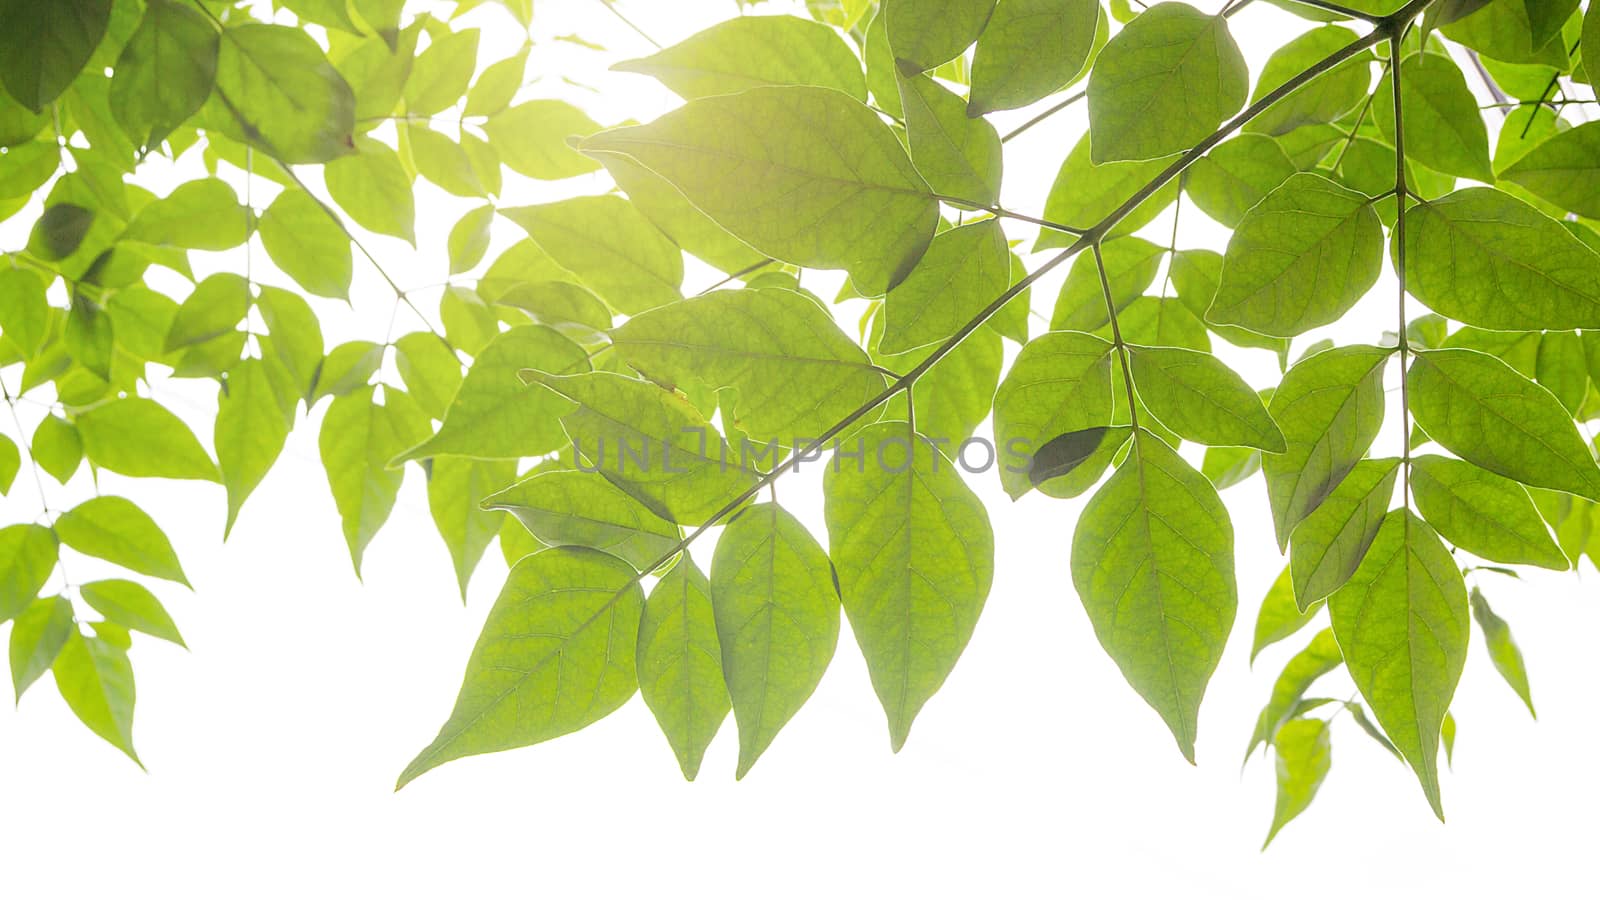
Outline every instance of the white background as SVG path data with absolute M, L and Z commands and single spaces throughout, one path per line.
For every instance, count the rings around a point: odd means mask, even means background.
M 1256 607 L 1279 568 L 1260 480 L 1224 492 L 1237 532 L 1240 616 L 1202 713 L 1197 768 L 1185 764 L 1164 726 L 1099 648 L 1070 584 L 1067 553 L 1080 504 L 1032 496 L 1011 504 L 992 475 L 973 479 L 995 522 L 998 572 L 985 614 L 963 659 L 897 756 L 848 629 L 823 684 L 743 782 L 732 781 L 736 749 L 731 721 L 710 750 L 699 782 L 689 785 L 639 699 L 586 731 L 534 748 L 451 763 L 393 794 L 394 777 L 449 713 L 468 652 L 505 571 L 492 547 L 462 609 L 444 548 L 431 526 L 419 471 L 413 468 L 389 525 L 369 549 L 362 582 L 353 576 L 315 448 L 323 403 L 299 428 L 224 546 L 219 486 L 101 477 L 101 491 L 133 496 L 167 528 L 197 590 L 158 586 L 193 650 L 136 637 L 137 741 L 148 775 L 77 724 L 46 677 L 0 725 L 0 895 L 20 897 L 401 896 L 914 896 L 1023 895 L 1274 897 L 1572 895 L 1594 888 L 1595 802 L 1600 799 L 1591 639 L 1599 628 L 1593 572 L 1482 582 L 1524 649 L 1541 718 L 1536 725 L 1491 668 L 1477 632 L 1454 710 L 1461 726 L 1453 770 L 1443 780 L 1448 826 L 1434 821 L 1411 774 L 1341 716 L 1335 724 L 1333 770 L 1311 810 L 1258 853 L 1273 807 L 1271 761 L 1258 758 L 1240 775 L 1239 758 L 1275 673 L 1312 630 L 1246 664 Z M 645 77 L 605 74 L 607 63 L 651 49 L 592 0 L 540 3 L 537 37 L 578 32 L 610 48 L 603 54 L 541 42 L 527 94 L 578 98 L 604 123 L 653 117 L 676 101 Z M 1057 165 L 1084 126 L 1078 107 L 1008 144 L 1005 205 L 1036 214 Z M 364 238 L 404 286 L 442 281 L 445 231 L 468 206 L 425 186 L 419 199 L 419 254 L 394 239 Z M 353 312 L 324 299 L 329 342 L 382 335 L 394 301 L 359 261 Z M 632 4 L 624 7 L 646 32 L 668 44 L 733 11 L 733 3 Z M 1303 23 L 1260 4 L 1232 20 L 1253 70 Z M 1394 285 L 1387 275 L 1338 336 L 1369 341 L 1394 321 Z M 155 392 L 208 435 L 215 388 L 155 378 Z M 817 467 L 782 481 L 778 495 L 822 538 Z M 606 189 L 603 175 L 551 187 L 508 181 L 507 206 Z M 496 9 L 468 20 L 486 28 L 483 60 L 500 58 L 519 39 Z M 1 507 L 5 523 L 35 518 L 40 508 L 26 469 Z M 1268 353 L 1224 351 L 1259 386 L 1277 377 Z M 1218 247 L 1225 236 L 1190 207 L 1182 245 Z M 170 172 L 155 165 L 140 177 L 161 192 L 198 173 L 193 153 Z M 66 489 L 46 480 L 52 508 L 66 508 L 93 489 L 83 472 Z M 21 246 L 31 214 L 0 224 L 0 247 Z M 200 269 L 238 268 L 238 256 L 195 254 Z M 1354 690 L 1339 674 L 1312 693 L 1345 698 Z M 1035 308 L 1046 314 L 1060 275 L 1035 290 Z M 75 582 L 98 575 L 94 562 L 70 557 Z M 716 276 L 693 264 L 685 288 L 698 291 Z M 838 278 L 807 274 L 807 284 L 828 297 Z M 600 97 L 557 81 L 557 72 L 600 87 Z M 44 408 L 19 405 L 28 433 Z M 1399 449 L 1392 430 L 1379 438 L 1378 453 Z M 505 224 L 493 252 L 520 236 Z M 1003 130 L 1028 116 L 997 117 Z

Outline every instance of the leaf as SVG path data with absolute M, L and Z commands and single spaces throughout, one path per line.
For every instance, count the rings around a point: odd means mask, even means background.
M 34 601 L 54 570 L 58 559 L 57 537 L 50 528 L 32 524 L 17 524 L 0 528 L 0 623 L 20 614 Z
M 954 228 L 936 235 L 919 263 L 902 282 L 889 291 L 884 306 L 884 327 L 879 349 L 887 353 L 898 353 L 945 340 L 1007 289 L 1010 283 L 1010 252 L 998 221 L 991 219 Z
M 462 216 L 448 234 L 447 247 L 450 274 L 454 275 L 471 270 L 481 261 L 489 246 L 491 237 L 491 228 L 495 214 L 495 207 L 486 205 L 470 211 Z
M 684 250 L 725 272 L 740 272 L 765 263 L 765 256 L 731 234 L 685 199 L 677 189 L 653 172 L 627 157 L 613 154 L 605 160 L 607 170 L 634 206 Z
M 1294 174 L 1247 212 L 1229 242 L 1217 292 L 1206 315 L 1207 321 L 1240 326 L 1259 333 L 1289 338 L 1339 319 L 1375 284 L 1382 267 L 1383 238 L 1380 223 L 1370 199 L 1314 173 Z
M 1109 325 L 1105 288 L 1109 287 L 1110 297 L 1119 314 L 1149 289 L 1159 269 L 1167 249 L 1138 237 L 1120 237 L 1104 243 L 1098 256 L 1092 253 L 1082 254 L 1075 258 L 1057 298 L 1051 321 L 1051 330 L 1096 331 Z M 1103 265 L 1107 282 L 1102 285 L 1100 274 Z
M 742 778 L 814 691 L 835 651 L 839 631 L 840 603 L 827 556 L 803 525 L 774 503 L 752 505 L 727 526 L 718 541 L 710 573 L 710 587 L 723 670 L 739 732 L 740 750 L 737 777 Z
M 1526 564 L 1564 571 L 1571 565 L 1552 537 L 1525 489 L 1520 484 L 1462 461 L 1427 454 L 1413 459 L 1411 485 L 1418 512 L 1444 539 L 1463 550 L 1489 560 L 1511 564 Z
M 1581 38 L 1589 38 L 1589 47 L 1600 46 L 1600 12 L 1596 12 L 1592 5 L 1584 12 Z M 1589 84 L 1593 86 L 1600 83 L 1600 65 L 1591 65 L 1589 58 L 1584 58 L 1582 68 Z
M 615 64 L 613 70 L 652 76 L 687 101 L 769 85 L 811 85 L 833 88 L 864 102 L 868 99 L 860 63 L 834 30 L 820 23 L 785 15 L 733 17 L 652 55 Z
M 324 167 L 324 178 L 330 196 L 350 218 L 367 230 L 404 239 L 415 246 L 413 182 L 395 151 L 369 137 L 356 140 L 357 153 L 333 160 Z
M 1433 529 L 1403 508 L 1388 514 L 1364 560 L 1347 584 L 1328 599 L 1333 627 L 1351 675 L 1385 732 L 1415 771 L 1435 814 L 1443 819 L 1437 776 L 1438 735 L 1465 662 L 1468 623 L 1467 594 L 1458 568 Z
M 1407 157 L 1438 171 L 1489 183 L 1494 181 L 1486 130 L 1478 106 L 1462 72 L 1448 56 L 1436 53 L 1420 52 L 1401 58 L 1400 94 Z M 1386 73 L 1375 90 L 1372 116 L 1386 140 L 1393 145 L 1396 131 L 1394 97 L 1390 74 Z
M 478 29 L 466 29 L 461 31 L 441 33 L 416 57 L 410 78 L 406 82 L 404 97 L 408 113 L 423 116 L 429 116 L 448 110 L 464 97 L 476 69 L 480 34 Z
M 1131 21 L 1109 41 L 1096 59 L 1088 81 L 1088 109 L 1093 162 L 1151 159 L 1185 150 L 1197 144 L 1244 105 L 1249 87 L 1247 65 L 1222 16 L 1210 16 L 1182 3 L 1171 2 L 1154 5 Z
M 576 406 L 562 416 L 561 423 L 579 456 L 588 461 L 587 470 L 601 471 L 637 496 L 659 507 L 678 523 L 701 522 L 756 482 L 748 468 L 747 444 L 733 451 L 688 401 L 653 384 L 606 372 L 559 376 L 528 369 L 521 376 L 566 397 Z
M 623 562 L 598 551 L 579 548 L 551 548 L 522 559 L 512 569 L 473 650 L 454 709 L 437 736 L 400 774 L 397 789 L 428 770 L 453 759 L 527 746 L 580 729 L 619 708 L 637 689 L 634 648 L 643 597 L 633 570 Z
M 80 590 L 86 603 L 111 622 L 134 631 L 138 631 L 181 646 L 186 646 L 175 624 L 158 599 L 147 589 L 138 583 L 121 579 L 94 581 L 81 585 Z
M 50 669 L 62 647 L 75 630 L 75 622 L 71 603 L 62 596 L 36 598 L 18 614 L 12 628 L 9 644 L 9 662 L 17 702 L 29 686 Z
M 1315 603 L 1324 599 L 1345 584 L 1360 564 L 1383 522 L 1394 494 L 1394 483 L 1399 472 L 1400 460 L 1390 459 L 1361 459 L 1324 500 L 1295 527 L 1291 536 L 1291 568 L 1295 600 L 1300 610 L 1309 612 Z
M 686 554 L 652 589 L 642 611 L 637 647 L 636 664 L 641 694 L 676 754 L 684 777 L 692 782 L 698 773 L 703 755 L 732 706 L 724 678 L 709 581 Z
M 7 436 L 0 435 L 0 495 L 4 495 L 10 491 L 21 464 L 20 452 L 15 442 Z
M 285 190 L 273 202 L 260 219 L 259 232 L 263 246 L 275 264 L 311 293 L 348 300 L 352 276 L 352 255 L 350 242 L 329 211 L 316 199 L 302 190 Z
M 1261 470 L 1262 451 L 1241 447 L 1207 447 L 1202 460 L 1201 471 L 1219 491 L 1242 483 Z
M 931 69 L 963 53 L 979 36 L 996 5 L 995 0 L 884 0 L 883 11 L 888 42 L 896 62 L 907 72 Z
M 1308 808 L 1331 767 L 1331 745 L 1328 723 L 1320 719 L 1299 718 L 1290 720 L 1280 727 L 1273 741 L 1276 757 L 1277 795 L 1272 823 L 1262 848 L 1267 846 L 1283 827 Z
M 1049 95 L 1076 80 L 1083 73 L 1095 41 L 1097 21 L 1101 15 L 1098 0 L 999 0 L 977 42 L 972 63 L 972 86 L 968 103 L 969 114 L 978 115 L 1026 106 Z
M 525 45 L 517 53 L 497 61 L 487 66 L 468 92 L 463 115 L 468 116 L 493 116 L 508 107 L 524 83 L 530 46 Z
M 426 418 L 409 396 L 386 386 L 383 405 L 377 405 L 372 385 L 336 397 L 325 414 L 319 437 L 320 455 L 340 518 L 343 533 L 358 577 L 364 549 L 388 518 L 404 477 L 404 470 L 389 468 L 389 462 L 406 447 L 413 446 L 426 432 Z
M 1004 363 L 1005 351 L 999 332 L 985 324 L 916 379 L 917 390 L 909 392 L 919 430 L 948 455 L 961 457 L 970 450 L 977 456 L 976 468 L 980 470 L 993 463 L 998 455 L 986 441 L 967 441 L 989 415 Z M 874 361 L 892 371 L 905 372 L 922 363 L 937 349 L 937 345 L 929 345 L 898 355 L 875 352 Z M 907 394 L 900 394 L 885 402 L 880 420 L 905 419 Z M 970 469 L 975 465 L 957 459 Z
M 1315 635 L 1307 646 L 1290 659 L 1275 681 L 1268 702 L 1258 715 L 1256 725 L 1245 755 L 1245 763 L 1259 745 L 1273 742 L 1280 727 L 1292 717 L 1304 694 L 1317 679 L 1337 668 L 1343 659 L 1332 629 L 1324 629 Z
M 189 586 L 173 548 L 162 530 L 142 509 L 127 499 L 113 496 L 100 496 L 85 501 L 63 514 L 53 528 L 60 542 L 78 551 L 139 573 Z
M 30 455 L 35 463 L 58 481 L 65 484 L 77 470 L 83 456 L 82 442 L 75 426 L 59 417 L 52 414 L 44 417 L 34 432 L 30 449 Z
M 165 334 L 163 350 L 168 353 L 201 344 L 230 333 L 245 319 L 251 304 L 250 283 L 244 278 L 233 273 L 219 272 L 204 279 L 177 309 Z
M 1263 468 L 1280 549 L 1287 546 L 1291 531 L 1337 487 L 1370 447 L 1382 423 L 1384 400 L 1382 380 L 1383 366 L 1392 351 L 1372 346 L 1349 346 L 1316 353 L 1289 369 L 1267 408 L 1284 435 L 1288 448 L 1285 453 L 1263 457 Z
M 323 396 L 342 396 L 368 385 L 371 378 L 381 366 L 385 351 L 383 346 L 369 341 L 358 340 L 346 342 L 332 349 L 322 361 L 309 396 L 309 403 L 313 404 Z
M 1026 468 L 1018 468 L 1009 460 L 1030 459 L 1056 436 L 1112 424 L 1111 343 L 1091 335 L 1074 332 L 1055 332 L 1044 334 L 1025 345 L 997 390 L 994 400 L 994 441 L 1008 462 L 999 467 L 1001 485 L 1014 500 L 1033 487 Z
M 219 34 L 202 13 L 172 0 L 149 0 L 142 19 L 114 65 L 109 97 L 112 114 L 138 148 L 158 147 L 167 136 L 200 110 L 213 89 L 219 48 Z
M 1262 134 L 1242 134 L 1220 144 L 1192 165 L 1184 180 L 1185 189 L 1198 207 L 1210 217 L 1229 227 L 1236 228 L 1254 206 L 1297 172 L 1297 168 L 1275 140 Z
M 1074 533 L 1071 553 L 1073 582 L 1102 646 L 1119 666 L 1128 682 L 1165 719 L 1186 759 L 1193 762 L 1196 721 L 1204 689 L 1221 656 L 1236 610 L 1232 527 L 1214 488 L 1169 446 L 1147 432 L 1135 432 L 1132 450 L 1084 509 Z
M 490 541 L 499 533 L 501 516 L 480 506 L 480 501 L 516 479 L 515 461 L 482 461 L 451 457 L 437 457 L 428 465 L 428 501 L 434 523 L 450 554 L 463 601 L 466 600 L 468 583 Z
M 616 556 L 645 573 L 659 560 L 678 545 L 681 530 L 596 472 L 557 470 L 538 473 L 483 498 L 483 508 L 506 511 L 516 517 L 540 542 L 552 546 L 572 545 L 595 548 Z
M 1555 221 L 1520 200 L 1491 188 L 1469 188 L 1409 209 L 1405 232 L 1406 288 L 1433 311 L 1468 324 L 1496 330 L 1565 330 L 1600 327 L 1600 257 Z
M 912 162 L 935 192 L 978 205 L 991 205 L 998 202 L 1002 168 L 1002 147 L 996 128 L 982 118 L 968 118 L 964 101 L 927 76 L 917 75 L 900 79 L 900 92 Z
M 1085 134 L 1074 146 L 1062 164 L 1051 186 L 1042 216 L 1046 220 L 1078 229 L 1093 228 L 1109 215 L 1118 210 L 1172 163 L 1175 157 L 1099 164 L 1091 161 L 1090 136 Z M 1129 234 L 1149 223 L 1178 196 L 1179 179 L 1172 179 L 1126 215 L 1111 229 L 1110 236 Z M 1078 239 L 1065 232 L 1047 229 L 1042 231 L 1033 248 L 1034 253 L 1053 247 L 1068 247 Z
M 1256 393 L 1235 373 L 1211 354 L 1173 347 L 1130 346 L 1128 350 L 1134 382 L 1142 400 L 1156 418 L 1183 437 L 1208 445 L 1248 446 L 1279 454 L 1287 448 L 1283 437 Z
M 9 94 L 29 109 L 40 112 L 66 90 L 84 67 L 105 34 L 112 14 L 112 0 L 58 0 L 46 3 L 36 3 L 29 0 L 11 0 L 0 7 L 7 27 L 0 32 L 0 80 Z
M 86 637 L 73 627 L 52 664 L 52 670 L 59 691 L 69 707 L 90 730 L 126 754 L 142 767 L 132 744 L 132 720 L 135 702 L 135 689 L 132 668 L 125 651 L 97 637 Z
M 533 99 L 493 115 L 484 125 L 483 130 L 491 145 L 501 151 L 503 163 L 515 172 L 536 179 L 557 180 L 576 176 L 599 169 L 599 164 L 576 151 L 568 143 L 569 139 L 586 137 L 600 131 L 602 127 L 581 110 L 563 101 L 550 99 Z
M 349 85 L 325 57 L 321 49 L 307 33 L 293 27 L 251 23 L 223 29 L 217 65 L 216 94 L 234 121 L 227 123 L 229 135 L 263 150 L 278 162 L 287 164 L 322 163 L 353 151 L 355 98 Z
M 1362 53 L 1348 59 L 1271 105 L 1245 127 L 1249 131 L 1278 136 L 1305 126 L 1335 122 L 1365 100 L 1371 81 L 1371 53 Z M 1301 34 L 1275 50 L 1262 69 L 1251 98 L 1252 103 L 1259 101 L 1319 61 L 1356 42 L 1357 34 L 1338 25 L 1327 25 Z
M 497 335 L 477 356 L 452 400 L 438 432 L 395 458 L 396 463 L 439 455 L 458 455 L 484 459 L 509 459 L 541 455 L 559 448 L 565 439 L 555 420 L 569 404 L 542 387 L 525 384 L 517 373 L 530 367 L 560 373 L 587 372 L 589 365 L 582 349 L 550 328 L 528 324 Z
M 1588 217 L 1600 217 L 1600 123 L 1589 122 L 1556 133 L 1534 147 L 1501 173 L 1502 178 L 1516 183 L 1540 198 Z
M 1320 601 L 1309 603 L 1306 610 L 1302 611 L 1296 601 L 1290 567 L 1286 566 L 1272 584 L 1263 599 L 1254 630 L 1250 660 L 1252 664 L 1262 650 L 1297 633 L 1313 619 L 1322 605 Z
M 1552 392 L 1569 412 L 1577 416 L 1587 395 L 1589 384 L 1586 358 L 1581 337 L 1576 332 L 1549 332 L 1540 337 L 1534 376 L 1539 384 Z
M 256 308 L 267 325 L 268 336 L 255 338 L 261 343 L 262 357 L 276 360 L 289 374 L 290 378 L 302 396 L 309 396 L 316 381 L 317 369 L 322 363 L 322 327 L 306 302 L 293 294 L 278 288 L 263 287 L 256 301 Z
M 292 392 L 287 370 L 278 370 L 282 375 L 275 375 L 269 363 L 261 359 L 244 359 L 229 372 L 224 388 L 220 391 L 214 429 L 214 438 L 222 480 L 228 495 L 228 513 L 223 536 L 229 533 L 245 500 L 265 476 L 282 451 L 290 430 L 290 418 L 285 413 L 285 406 L 292 412 L 297 398 Z
M 1440 444 L 1470 463 L 1525 484 L 1569 492 L 1600 501 L 1600 474 L 1591 451 L 1560 402 L 1545 389 L 1529 381 L 1496 358 L 1470 350 L 1446 349 L 1419 352 L 1408 373 L 1410 407 L 1418 426 Z
M 973 633 L 993 578 L 994 536 L 982 504 L 957 473 L 956 464 L 905 423 L 882 422 L 866 430 L 860 438 L 864 445 L 877 448 L 877 458 L 854 465 L 836 463 L 825 475 L 824 494 L 829 543 L 843 605 L 866 660 L 873 684 L 888 717 L 892 750 L 899 751 L 909 733 L 914 717 L 945 681 Z M 900 450 L 883 453 L 889 444 L 899 444 Z
M 523 228 L 558 265 L 574 274 L 617 311 L 631 315 L 681 299 L 680 287 L 683 276 L 682 251 L 623 198 L 612 195 L 573 198 L 544 205 L 501 209 L 500 213 Z
M 153 400 L 127 396 L 98 406 L 77 415 L 76 424 L 87 458 L 96 466 L 128 476 L 219 481 L 217 468 L 188 427 L 181 419 Z
M 0 271 L 0 331 L 21 350 L 25 357 L 31 357 L 41 349 L 48 335 L 50 311 L 46 295 L 46 287 L 34 273 L 21 268 L 7 268 Z
M 395 341 L 395 361 L 408 392 L 430 418 L 443 419 L 463 380 L 462 364 L 447 342 L 431 332 L 414 332 L 403 336 Z
M 94 210 L 70 203 L 49 204 L 30 232 L 26 248 L 30 254 L 48 262 L 58 261 L 71 256 L 79 249 L 94 222 L 96 215 Z
M 479 177 L 469 157 L 458 143 L 418 123 L 407 123 L 400 133 L 402 153 L 409 156 L 419 174 L 449 193 L 466 198 L 479 198 L 488 196 L 489 192 Z
M 649 378 L 669 387 L 692 380 L 714 388 L 731 388 L 738 392 L 731 424 L 757 439 L 791 441 L 822 435 L 830 426 L 883 391 L 887 382 L 862 349 L 836 326 L 828 312 L 803 295 L 779 288 L 716 291 L 638 315 L 612 330 L 613 347 L 625 362 Z
M 1532 700 L 1527 672 L 1520 649 L 1517 645 L 1506 622 L 1491 609 L 1486 599 L 1479 589 L 1473 588 L 1469 594 L 1472 615 L 1483 633 L 1491 660 L 1501 676 L 1523 701 L 1533 716 L 1537 717 Z
M 553 281 L 537 281 L 516 285 L 497 299 L 497 305 L 511 307 L 531 314 L 535 320 L 586 343 L 596 340 L 612 326 L 613 315 L 597 297 L 581 286 L 569 282 Z
M 657 173 L 678 188 L 688 200 L 737 237 L 766 254 L 804 267 L 846 268 L 858 289 L 869 296 L 883 293 L 903 279 L 928 247 L 937 221 L 939 207 L 892 132 L 867 107 L 836 91 L 810 86 L 756 87 L 742 93 L 698 99 L 645 125 L 610 130 L 585 139 L 579 147 L 590 155 L 622 154 Z

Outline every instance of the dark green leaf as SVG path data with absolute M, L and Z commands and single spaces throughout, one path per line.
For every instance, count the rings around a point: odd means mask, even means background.
M 1400 460 L 1391 458 L 1360 460 L 1325 499 L 1294 528 L 1291 537 L 1291 567 L 1295 600 L 1299 609 L 1305 612 L 1345 584 L 1358 567 L 1377 534 L 1392 501 Z
M 79 249 L 95 220 L 96 214 L 94 210 L 70 203 L 60 203 L 47 206 L 31 232 L 26 246 L 29 253 L 46 261 L 58 261 L 71 256 Z
M 108 29 L 113 7 L 112 0 L 5 0 L 0 6 L 0 21 L 6 24 L 0 31 L 0 81 L 13 98 L 35 112 L 41 111 L 67 89 L 88 61 Z
M 172 0 L 147 0 L 146 10 L 138 28 L 123 49 L 115 65 L 110 90 L 110 104 L 113 115 L 137 147 L 157 147 L 165 137 L 202 108 L 214 85 L 219 47 L 218 32 L 200 11 Z

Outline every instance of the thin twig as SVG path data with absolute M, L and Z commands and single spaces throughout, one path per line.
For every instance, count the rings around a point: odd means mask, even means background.
M 1078 102 L 1086 97 L 1086 90 L 1081 90 L 1030 119 L 1001 137 L 1000 142 L 1004 143 L 1027 131 L 1035 125 Z

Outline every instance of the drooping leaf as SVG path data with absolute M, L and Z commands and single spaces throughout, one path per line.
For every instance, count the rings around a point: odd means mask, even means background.
M 968 103 L 969 115 L 981 115 L 996 110 L 1026 106 L 1066 86 L 1082 74 L 1095 42 L 1097 20 L 1101 17 L 1099 0 L 999 0 L 978 40 L 972 64 L 972 88 Z
M 356 223 L 373 232 L 394 236 L 415 244 L 413 184 L 396 152 L 378 141 L 360 137 L 356 142 L 357 153 L 335 159 L 324 167 L 324 178 L 330 197 Z
M 4 495 L 10 491 L 21 464 L 21 458 L 19 449 L 16 443 L 8 436 L 0 435 L 0 495 Z
M 99 467 L 128 476 L 219 481 L 217 468 L 187 425 L 174 414 L 154 400 L 138 397 L 126 397 L 97 406 L 78 415 L 75 423 L 89 461 Z
M 1296 601 L 1290 567 L 1286 566 L 1269 588 L 1263 599 L 1254 629 L 1250 660 L 1252 664 L 1262 650 L 1297 633 L 1314 618 L 1317 611 L 1322 605 L 1320 601 L 1311 602 L 1303 612 Z
M 695 780 L 705 751 L 732 707 L 722 669 L 722 652 L 717 633 L 710 584 L 692 560 L 685 556 L 654 586 L 645 602 L 640 622 L 636 659 L 640 692 L 673 749 L 685 779 Z
M 561 547 L 544 550 L 523 559 L 513 567 L 472 652 L 454 709 L 435 739 L 401 772 L 397 788 L 436 766 L 466 756 L 523 747 L 578 730 L 618 709 L 637 689 L 634 648 L 643 598 L 634 569 L 615 557 L 587 548 Z
M 912 162 L 931 188 L 939 194 L 980 205 L 992 205 L 998 201 L 1002 167 L 1001 141 L 995 128 L 981 117 L 968 118 L 964 101 L 926 75 L 916 75 L 900 79 L 900 92 Z
M 189 586 L 176 554 L 164 532 L 147 514 L 130 500 L 113 496 L 100 496 L 85 501 L 62 515 L 53 528 L 62 543 L 81 553 L 99 558 L 139 573 Z
M 476 68 L 480 33 L 478 29 L 466 29 L 437 34 L 427 48 L 416 57 L 404 93 L 407 112 L 421 116 L 430 116 L 450 108 L 463 98 Z
M 257 337 L 261 344 L 264 358 L 269 357 L 277 361 L 289 374 L 292 382 L 303 396 L 309 396 L 315 384 L 318 366 L 322 365 L 324 345 L 320 324 L 307 303 L 300 297 L 282 289 L 262 287 L 256 301 L 256 306 L 267 326 L 269 335 Z
M 430 418 L 443 420 L 463 380 L 462 363 L 446 341 L 431 332 L 418 331 L 405 335 L 395 341 L 395 361 L 408 392 Z
M 1284 437 L 1253 390 L 1241 378 L 1212 354 L 1174 347 L 1128 347 L 1133 380 L 1145 405 L 1160 421 L 1182 437 L 1207 445 L 1247 446 L 1279 454 L 1286 449 Z
M 388 465 L 404 449 L 414 445 L 426 434 L 427 418 L 407 394 L 385 386 L 382 405 L 377 404 L 373 386 L 366 386 L 336 397 L 327 410 L 319 435 L 320 456 L 339 515 L 345 540 L 358 576 L 364 549 L 389 518 L 405 473 Z
M 484 508 L 480 502 L 515 479 L 517 464 L 513 461 L 484 461 L 446 456 L 433 458 L 428 467 L 428 503 L 435 525 L 450 554 L 463 601 L 472 575 L 489 543 L 500 532 L 500 515 Z
M 1526 490 L 1520 484 L 1462 461 L 1427 454 L 1412 461 L 1411 487 L 1419 514 L 1452 545 L 1489 560 L 1510 564 L 1528 564 L 1559 570 L 1568 569 L 1569 561 L 1552 538 Z
M 262 359 L 244 359 L 229 372 L 225 387 L 220 391 L 214 429 L 214 438 L 222 480 L 228 495 L 228 513 L 223 536 L 230 531 L 245 500 L 266 475 L 283 449 L 290 430 L 290 419 L 285 413 L 285 406 L 292 412 L 297 396 L 288 370 L 273 371 L 272 364 Z
M 1291 568 L 1295 600 L 1300 610 L 1306 611 L 1344 585 L 1358 567 L 1374 539 L 1388 511 L 1400 465 L 1399 459 L 1361 459 L 1324 500 L 1295 527 L 1291 535 Z
M 1512 635 L 1508 624 L 1493 611 L 1481 591 L 1475 587 L 1469 593 L 1472 615 L 1484 636 L 1490 657 L 1500 675 L 1525 703 L 1531 715 L 1536 716 L 1525 664 L 1521 652 Z
M 158 599 L 146 588 L 138 583 L 122 579 L 111 579 L 82 584 L 80 590 L 85 602 L 111 622 L 134 631 L 138 631 L 181 646 L 186 646 L 173 620 Z
M 813 692 L 833 655 L 839 632 L 840 604 L 827 555 L 799 521 L 772 502 L 750 507 L 729 524 L 718 541 L 709 580 L 722 666 L 739 732 L 740 748 L 737 776 L 742 778 Z
M 352 151 L 356 100 L 350 87 L 308 33 L 292 27 L 250 23 L 223 29 L 216 71 L 216 95 L 229 115 L 220 119 L 230 136 L 257 147 L 279 162 L 293 164 L 325 162 Z
M 372 377 L 381 366 L 384 355 L 384 347 L 371 341 L 353 340 L 333 348 L 322 361 L 316 373 L 316 379 L 308 396 L 310 405 L 325 396 L 340 397 L 368 385 Z
M 1109 426 L 1112 421 L 1111 343 L 1091 335 L 1074 332 L 1050 332 L 1026 344 L 998 388 L 994 400 L 994 432 L 996 445 L 1006 461 L 999 466 L 1000 483 L 1014 500 L 1032 488 L 1027 468 L 1016 463 L 1030 459 L 1056 436 Z M 1048 481 L 1041 489 L 1050 494 Z
M 59 652 L 75 629 L 75 622 L 71 603 L 62 596 L 36 598 L 18 614 L 12 626 L 8 650 L 8 655 L 15 696 L 18 701 L 29 686 L 50 669 Z
M 34 601 L 54 570 L 58 559 L 57 535 L 49 528 L 34 524 L 16 524 L 0 528 L 0 622 L 18 615 Z
M 1313 718 L 1297 718 L 1282 724 L 1273 740 L 1276 762 L 1277 795 L 1272 823 L 1262 849 L 1269 845 L 1282 828 L 1309 807 L 1331 766 L 1331 743 L 1328 722 Z
M 860 63 L 834 30 L 822 24 L 791 16 L 740 16 L 722 22 L 647 57 L 617 63 L 612 69 L 652 76 L 686 100 L 721 94 L 730 94 L 764 85 L 812 85 L 837 89 L 864 102 L 867 96 Z
M 1333 630 L 1329 628 L 1319 631 L 1306 646 L 1290 659 L 1275 681 L 1268 701 L 1259 714 L 1245 757 L 1246 763 L 1259 745 L 1271 743 L 1281 726 L 1291 718 L 1305 693 L 1316 680 L 1339 666 L 1343 658 Z
M 678 544 L 681 530 L 596 472 L 569 470 L 543 471 L 483 498 L 482 504 L 485 509 L 504 510 L 517 518 L 536 539 L 549 546 L 575 545 L 604 550 L 644 572 Z
M 132 668 L 125 650 L 95 636 L 86 636 L 72 627 L 51 666 L 59 692 L 69 707 L 89 729 L 140 764 L 132 743 L 132 723 L 135 701 L 135 688 Z
M 114 65 L 109 97 L 112 113 L 134 144 L 141 148 L 158 146 L 166 136 L 199 111 L 211 93 L 215 81 L 219 44 L 218 32 L 200 11 L 172 0 L 147 0 L 144 16 Z
M 351 243 L 330 213 L 321 202 L 304 191 L 286 190 L 277 197 L 260 218 L 259 232 L 262 243 L 273 262 L 310 293 L 348 300 L 353 271 Z

